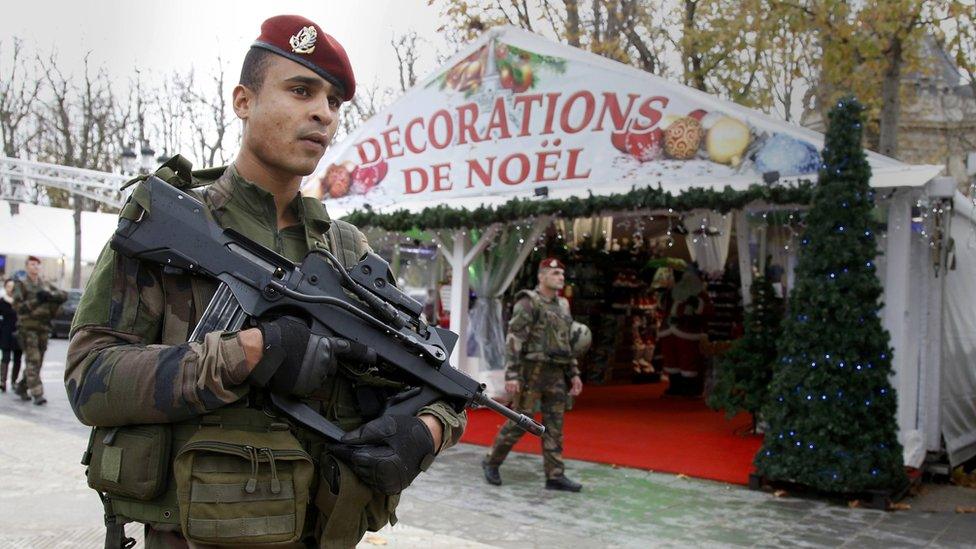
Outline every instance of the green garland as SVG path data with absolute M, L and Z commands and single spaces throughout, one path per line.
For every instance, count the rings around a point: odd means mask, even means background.
M 724 213 L 741 208 L 754 201 L 764 201 L 771 204 L 808 204 L 811 200 L 814 183 L 804 180 L 794 186 L 776 186 L 752 185 L 747 190 L 737 191 L 728 186 L 721 190 L 698 188 L 690 188 L 676 196 L 658 187 L 636 188 L 626 193 L 602 196 L 572 197 L 565 199 L 539 199 L 517 198 L 496 207 L 483 206 L 472 210 L 454 208 L 444 205 L 426 208 L 418 213 L 399 210 L 388 213 L 378 213 L 369 208 L 352 212 L 343 219 L 359 227 L 377 227 L 393 231 L 466 228 L 487 226 L 496 222 L 510 222 L 545 215 L 554 215 L 564 218 L 588 217 L 607 212 L 620 212 L 641 209 L 670 209 L 681 212 L 702 208 Z

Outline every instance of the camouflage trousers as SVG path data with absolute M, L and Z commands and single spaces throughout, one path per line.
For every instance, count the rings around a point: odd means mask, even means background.
M 547 363 L 533 363 L 524 365 L 523 377 L 524 384 L 514 398 L 512 407 L 520 412 L 531 416 L 541 407 L 542 421 L 546 429 L 542 437 L 543 462 L 546 478 L 550 479 L 562 476 L 565 468 L 562 457 L 563 443 L 563 419 L 566 408 L 567 396 L 567 387 L 564 368 L 559 365 Z M 525 433 L 511 421 L 507 421 L 502 427 L 495 439 L 486 461 L 495 466 L 501 465 L 512 448 Z
M 31 396 L 38 397 L 43 395 L 43 387 L 40 376 L 41 369 L 48 342 L 49 335 L 47 331 L 40 331 L 20 329 L 18 333 L 18 339 L 25 358 L 26 366 L 22 380 Z

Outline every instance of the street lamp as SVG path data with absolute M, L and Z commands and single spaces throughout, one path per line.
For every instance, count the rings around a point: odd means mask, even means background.
M 147 173 L 153 170 L 154 166 L 154 158 L 155 152 L 149 145 L 148 141 L 143 141 L 141 148 L 141 171 Z
M 125 147 L 121 154 L 121 167 L 124 174 L 129 175 L 135 174 L 138 169 L 137 162 L 137 156 L 131 145 Z

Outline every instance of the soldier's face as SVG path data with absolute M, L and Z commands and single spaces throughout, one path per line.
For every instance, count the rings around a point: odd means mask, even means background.
M 270 171 L 297 176 L 304 176 L 312 173 L 335 135 L 338 123 L 338 110 L 342 101 L 336 87 L 305 67 L 275 54 L 266 60 L 265 75 L 261 88 L 255 91 L 240 85 L 234 91 L 234 111 L 245 123 L 242 145 Z
M 27 261 L 25 265 L 26 271 L 30 276 L 35 277 L 39 274 L 40 270 L 40 262 L 36 261 Z
M 12 295 L 14 287 L 14 282 L 11 280 L 7 280 L 4 284 L 4 289 L 5 291 L 8 296 Z
M 542 270 L 539 274 L 540 285 L 551 290 L 561 290 L 565 286 L 564 273 L 563 269 L 555 268 Z

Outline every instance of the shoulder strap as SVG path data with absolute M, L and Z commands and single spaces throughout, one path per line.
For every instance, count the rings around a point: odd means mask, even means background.
M 524 297 L 528 297 L 532 303 L 533 307 L 533 322 L 536 323 L 541 319 L 541 305 L 542 307 L 541 296 L 535 290 L 527 289 L 523 289 L 516 293 L 515 298 L 516 302 Z
M 353 225 L 347 222 L 339 220 L 333 220 L 327 232 L 327 237 L 331 250 L 340 260 L 345 267 L 349 268 L 358 263 L 360 259 L 368 250 L 365 244 L 365 238 L 361 232 Z
M 155 171 L 153 175 L 180 189 L 185 190 L 209 185 L 223 174 L 227 166 L 214 167 L 198 170 L 194 170 L 191 162 L 183 156 L 177 154 L 166 161 Z M 126 182 L 120 189 L 124 189 L 145 180 L 146 175 L 140 175 Z
M 196 171 L 192 170 L 192 163 L 180 155 L 174 155 L 157 169 L 153 175 L 184 191 L 210 185 L 226 171 L 226 166 L 210 168 Z M 120 213 L 120 217 L 132 220 L 138 219 L 143 209 L 149 210 L 149 201 L 138 185 L 129 196 Z M 121 189 L 146 181 L 147 175 L 143 174 L 125 183 Z

